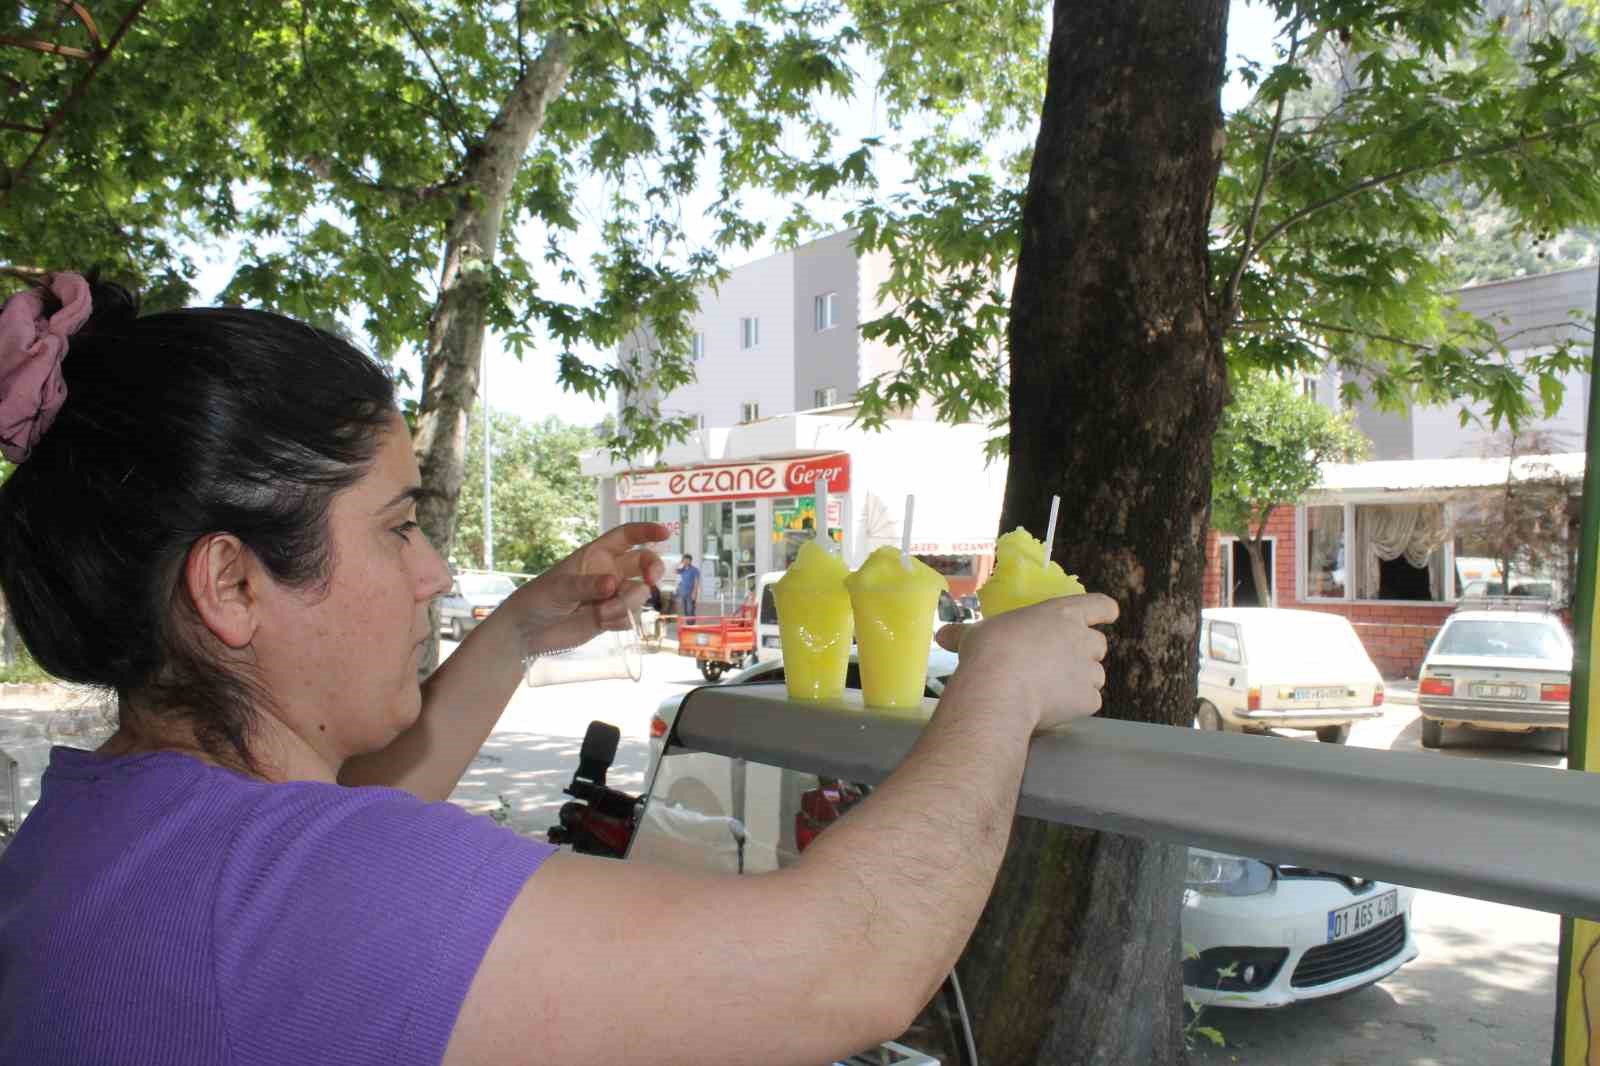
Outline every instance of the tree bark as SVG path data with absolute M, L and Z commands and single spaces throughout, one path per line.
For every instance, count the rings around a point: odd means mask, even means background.
M 514 182 L 531 139 L 542 126 L 549 103 L 562 91 L 571 72 L 574 44 L 569 35 L 555 34 L 510 92 L 467 163 L 456 213 L 448 225 L 438 300 L 431 319 L 413 446 L 428 495 L 418 505 L 418 523 L 441 554 L 448 558 L 453 545 L 454 520 L 462 484 L 468 421 L 477 392 L 490 293 L 490 274 Z M 433 633 L 418 669 L 424 677 L 438 664 L 436 612 Z
M 1220 317 L 1209 296 L 1208 223 L 1221 154 L 1226 0 L 1057 0 L 1046 97 L 1027 197 L 1011 324 L 1011 458 L 1001 526 L 1042 529 L 1053 492 L 1067 503 L 1053 557 L 1121 604 L 1121 619 L 1112 627 L 1105 714 L 1183 727 L 1192 724 L 1197 664 L 1193 652 L 1199 617 L 1214 435 L 1226 393 Z M 960 966 L 985 1063 L 1168 1064 L 1182 1059 L 1179 918 L 1184 857 L 1179 847 L 1019 818 L 995 891 Z
M 13 616 L 4 598 L 0 596 L 0 668 L 11 669 L 17 667 L 19 657 L 18 653 L 21 646 L 20 636 L 15 625 Z
M 1265 531 L 1273 509 L 1269 506 L 1262 515 L 1254 534 L 1246 539 L 1247 550 L 1250 560 L 1259 605 L 1264 607 L 1271 606 L 1271 593 L 1268 574 L 1264 558 Z

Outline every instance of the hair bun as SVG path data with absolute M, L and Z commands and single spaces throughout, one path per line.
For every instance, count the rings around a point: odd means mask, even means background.
M 88 278 L 91 290 L 92 310 L 91 316 L 79 332 L 80 335 L 88 336 L 123 333 L 130 327 L 140 311 L 140 299 L 132 292 L 120 284 L 102 280 L 92 273 Z

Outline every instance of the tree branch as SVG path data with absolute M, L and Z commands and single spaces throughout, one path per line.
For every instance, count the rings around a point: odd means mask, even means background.
M 438 83 L 432 90 L 453 116 L 455 127 L 451 132 L 455 134 L 464 149 L 470 150 L 466 132 L 469 127 L 461 108 L 448 91 L 449 82 L 437 64 L 431 50 L 421 37 L 407 13 L 405 4 L 398 4 L 395 8 L 395 15 L 405 28 L 408 35 L 433 71 Z
M 1368 179 L 1298 211 L 1269 229 L 1254 247 L 1246 244 L 1239 263 L 1240 270 L 1281 233 L 1307 218 L 1362 193 L 1412 175 L 1446 167 L 1469 160 L 1488 157 L 1545 141 L 1560 133 L 1585 130 L 1600 124 L 1599 118 L 1564 125 L 1526 136 L 1463 152 L 1438 160 L 1406 167 Z
M 0 207 L 9 199 L 10 190 L 25 180 L 27 173 L 42 154 L 70 110 L 83 96 L 92 80 L 120 43 L 136 19 L 141 15 L 149 0 L 137 0 L 118 26 L 104 48 L 94 54 L 91 65 L 45 122 L 45 132 L 41 134 L 33 149 L 21 164 L 10 173 L 7 184 L 0 191 Z
M 1243 245 L 1247 252 L 1253 239 L 1272 170 L 1273 157 L 1283 128 L 1283 117 L 1287 96 L 1279 95 L 1261 165 L 1261 172 L 1243 234 Z M 1224 293 L 1222 329 L 1225 333 L 1237 310 L 1238 290 L 1250 257 L 1241 255 L 1233 270 Z M 1293 66 L 1301 43 L 1298 34 L 1302 19 L 1298 16 L 1289 28 L 1290 46 L 1286 64 Z
M 1324 332 L 1380 341 L 1413 351 L 1425 352 L 1434 350 L 1435 346 L 1412 341 L 1390 335 L 1341 326 L 1292 316 L 1291 318 L 1247 320 L 1236 323 L 1238 328 L 1252 332 L 1262 333 L 1277 329 L 1300 326 Z M 1307 339 L 1307 343 L 1316 343 Z

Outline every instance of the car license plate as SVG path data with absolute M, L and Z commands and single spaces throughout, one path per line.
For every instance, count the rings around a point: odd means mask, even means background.
M 1475 683 L 1472 687 L 1473 695 L 1479 698 L 1494 699 L 1513 699 L 1520 700 L 1526 698 L 1526 690 L 1524 686 L 1516 684 Z
M 1342 698 L 1347 695 L 1347 689 L 1342 686 L 1334 686 L 1330 687 L 1307 687 L 1294 689 L 1294 700 L 1316 700 Z
M 1391 890 L 1378 896 L 1329 912 L 1327 942 L 1332 943 L 1364 932 L 1396 916 L 1398 909 L 1397 890 Z
M 705 646 L 709 644 L 709 634 L 695 634 L 695 642 L 697 646 Z

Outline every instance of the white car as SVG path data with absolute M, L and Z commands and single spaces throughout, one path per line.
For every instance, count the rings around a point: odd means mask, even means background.
M 1442 746 L 1444 725 L 1464 725 L 1483 730 L 1528 733 L 1540 728 L 1553 731 L 1562 752 L 1566 752 L 1569 721 L 1573 643 L 1563 623 L 1543 601 L 1508 598 L 1481 609 L 1459 608 L 1445 620 L 1419 670 L 1418 705 L 1422 721 L 1421 743 L 1428 749 Z
M 1347 992 L 1382 980 L 1419 955 L 1411 922 L 1414 889 L 1286 864 L 1267 863 L 1193 848 L 1189 850 L 1182 911 L 1184 993 L 1189 1003 L 1251 1009 L 1272 1008 Z
M 1353 722 L 1383 716 L 1384 688 L 1380 674 L 1346 617 L 1328 612 L 1271 608 L 1213 608 L 1202 611 L 1196 724 L 1200 729 L 1261 732 L 1271 729 L 1313 730 L 1320 742 L 1345 743 Z
M 1183 901 L 1184 980 L 1186 996 L 1194 1004 L 1264 1009 L 1345 992 L 1381 980 L 1418 955 L 1411 928 L 1413 890 L 1385 883 L 1190 849 Z M 651 725 L 650 799 L 635 847 L 635 856 L 699 868 L 755 873 L 786 866 L 798 856 L 799 817 L 806 795 L 828 785 L 813 775 L 696 752 L 675 753 L 664 760 L 661 752 L 684 697 L 664 700 Z M 931 649 L 926 694 L 937 698 L 959 660 L 936 646 Z M 759 663 L 722 684 L 782 683 L 782 661 Z M 860 686 L 853 660 L 847 685 Z

